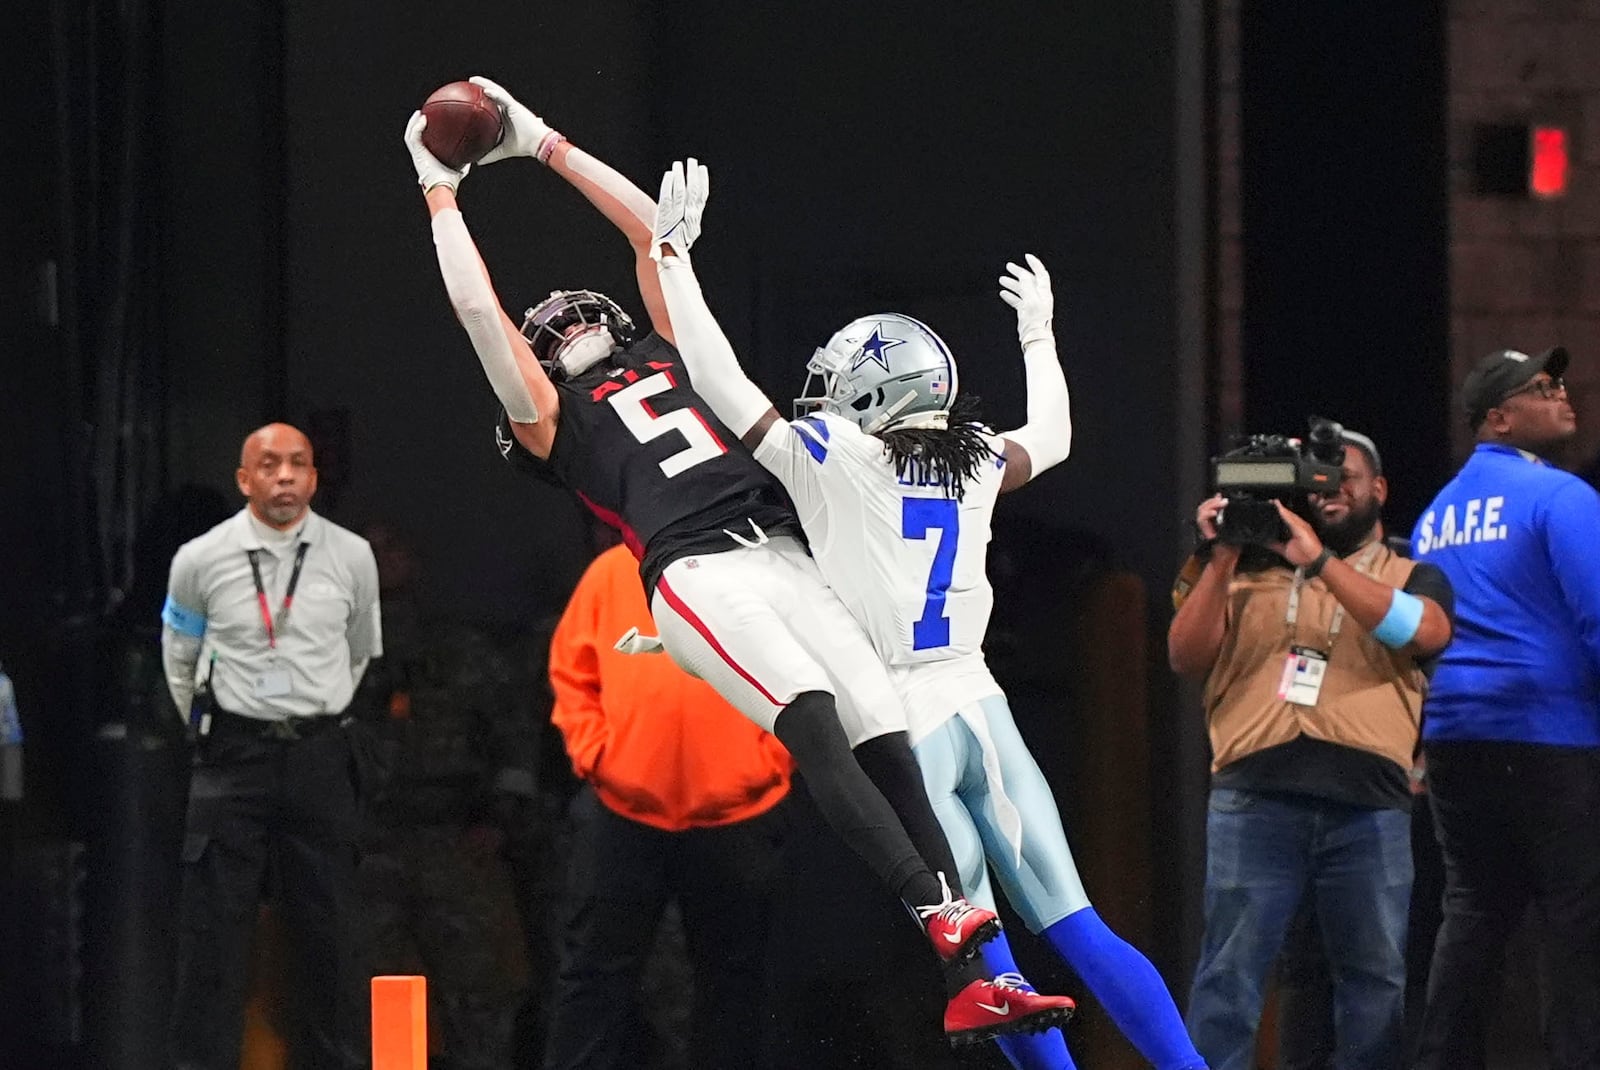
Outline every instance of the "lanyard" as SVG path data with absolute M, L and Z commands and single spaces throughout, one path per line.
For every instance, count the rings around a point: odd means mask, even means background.
M 276 634 L 259 564 L 259 550 L 246 550 L 249 559 L 261 616 L 264 624 L 270 649 L 276 649 Z M 286 625 L 309 543 L 302 541 L 298 545 L 290 577 L 279 616 L 279 627 Z
M 1286 623 L 1292 634 L 1296 629 L 1301 590 L 1305 582 L 1304 569 L 1297 566 L 1286 610 Z M 1336 608 L 1329 626 L 1329 651 L 1340 633 L 1345 616 L 1345 609 L 1342 603 L 1336 603 Z M 1381 540 L 1374 540 L 1353 566 L 1357 571 L 1365 575 L 1381 544 Z

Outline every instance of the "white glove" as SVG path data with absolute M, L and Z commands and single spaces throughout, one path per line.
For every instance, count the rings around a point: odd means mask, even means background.
M 670 246 L 675 256 L 687 260 L 691 246 L 700 234 L 703 211 L 709 194 L 709 170 L 691 157 L 686 163 L 676 162 L 663 176 L 659 195 L 650 256 L 658 262 L 661 258 L 660 246 L 665 243 Z
M 422 134 L 427 124 L 426 118 L 419 110 L 413 113 L 405 128 L 404 141 L 411 155 L 418 177 L 419 183 L 425 192 L 438 185 L 444 185 L 455 191 L 471 165 L 467 165 L 459 170 L 451 168 L 436 158 L 422 142 Z
M 519 102 L 505 89 L 490 79 L 480 76 L 473 76 L 468 80 L 482 89 L 487 97 L 500 107 L 503 114 L 503 134 L 500 142 L 480 159 L 481 164 L 486 165 L 509 157 L 535 157 L 545 162 L 560 136 L 537 115 Z M 541 149 L 548 139 L 551 143 L 541 155 Z
M 641 634 L 637 627 L 630 627 L 614 644 L 614 649 L 625 654 L 640 654 L 659 653 L 664 651 L 664 645 L 658 636 L 649 636 Z
M 1041 261 L 1031 253 L 1025 256 L 1028 269 L 1011 262 L 1007 264 L 1008 274 L 999 279 L 1002 290 L 999 296 L 1017 312 L 1019 339 L 1024 349 L 1032 342 L 1044 340 L 1053 341 L 1053 300 L 1049 275 Z

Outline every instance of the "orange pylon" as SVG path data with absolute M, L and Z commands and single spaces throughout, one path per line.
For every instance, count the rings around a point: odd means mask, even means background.
M 422 976 L 374 976 L 371 981 L 371 1022 L 373 1070 L 426 1070 L 428 1045 L 426 1014 L 426 979 Z

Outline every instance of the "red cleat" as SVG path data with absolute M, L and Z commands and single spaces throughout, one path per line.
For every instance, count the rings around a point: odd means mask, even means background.
M 1075 1012 L 1075 1003 L 1070 997 L 1045 995 L 998 980 L 994 981 L 975 980 L 969 984 L 948 1003 L 944 1017 L 944 1030 L 952 1046 L 973 1044 L 1011 1033 L 1035 1033 L 1066 1024 Z
M 974 958 L 979 952 L 981 945 L 999 933 L 1001 926 L 995 913 L 973 905 L 964 898 L 953 898 L 943 872 L 938 876 L 944 897 L 941 903 L 916 908 L 936 952 L 944 963 L 960 963 Z

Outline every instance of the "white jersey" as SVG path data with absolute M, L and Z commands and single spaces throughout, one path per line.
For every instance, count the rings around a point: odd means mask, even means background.
M 793 422 L 776 421 L 753 453 L 780 480 L 792 498 L 823 578 L 865 629 L 906 705 L 912 742 L 916 742 L 965 705 L 1001 692 L 984 663 L 981 648 L 994 602 L 985 567 L 992 516 L 1004 471 L 1002 439 L 987 435 L 995 458 L 966 483 L 959 503 L 914 465 L 901 477 L 881 440 L 862 431 L 855 423 L 824 411 Z

